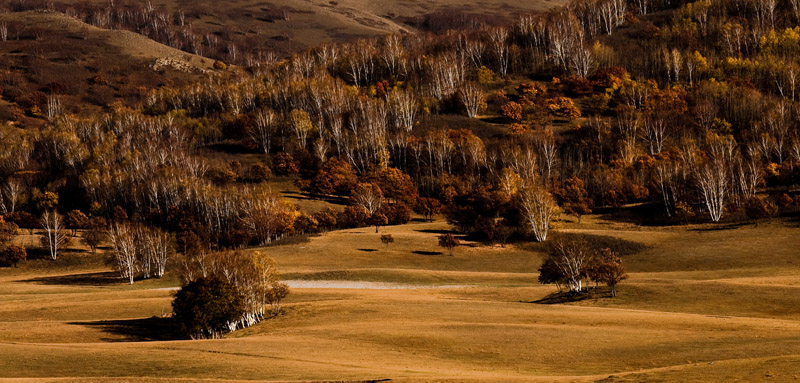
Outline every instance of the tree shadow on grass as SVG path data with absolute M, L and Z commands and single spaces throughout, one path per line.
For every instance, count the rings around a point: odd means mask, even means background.
M 85 286 L 106 286 L 124 283 L 126 281 L 119 277 L 119 274 L 114 272 L 96 272 L 92 273 L 76 274 L 43 277 L 35 278 L 26 280 L 23 282 L 35 283 L 49 285 L 62 285 Z
M 750 222 L 738 222 L 736 223 L 726 223 L 716 224 L 712 226 L 696 228 L 690 229 L 690 231 L 701 232 L 709 232 L 731 230 L 736 229 L 750 224 Z
M 599 289 L 594 287 L 590 287 L 583 291 L 578 293 L 570 292 L 556 292 L 548 295 L 538 300 L 525 302 L 526 303 L 545 304 L 549 305 L 552 304 L 562 304 L 582 301 L 588 299 L 610 298 L 611 294 L 610 289 Z
M 116 342 L 134 342 L 161 341 L 176 340 L 181 338 L 177 336 L 177 330 L 173 318 L 152 317 L 150 318 L 123 320 L 109 320 L 78 322 L 70 322 L 67 324 L 81 326 L 98 329 L 106 333 L 116 335 L 117 337 L 105 339 L 105 341 Z
M 374 252 L 378 251 L 377 249 L 365 248 L 359 248 L 358 251 L 367 252 Z
M 414 230 L 421 233 L 434 234 L 456 234 L 456 232 L 449 230 L 429 229 L 422 229 L 418 230 Z
M 413 254 L 424 255 L 429 256 L 440 255 L 444 254 L 442 252 L 434 251 L 412 251 Z

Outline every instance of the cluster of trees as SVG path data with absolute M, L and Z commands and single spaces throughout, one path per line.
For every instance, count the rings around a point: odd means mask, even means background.
M 45 226 L 46 244 L 55 257 L 64 237 L 50 212 L 79 209 L 123 228 L 115 217 L 117 209 L 139 224 L 175 234 L 176 250 L 184 253 L 196 243 L 209 251 L 263 244 L 291 235 L 343 227 L 405 223 L 413 210 L 429 218 L 441 212 L 461 230 L 504 242 L 518 231 L 545 242 L 553 219 L 561 212 L 580 218 L 595 207 L 647 202 L 662 204 L 665 222 L 759 218 L 797 209 L 797 199 L 790 191 L 800 178 L 800 111 L 794 91 L 798 18 L 791 1 L 764 8 L 761 1 L 737 0 L 665 1 L 577 0 L 559 10 L 521 17 L 507 26 L 468 23 L 436 34 L 393 35 L 317 47 L 286 59 L 259 62 L 259 70 L 215 78 L 180 88 L 166 86 L 151 92 L 136 110 L 116 105 L 105 114 L 88 116 L 59 115 L 38 131 L 18 131 L 0 136 L 0 210 L 21 227 Z M 262 182 L 276 176 L 292 178 L 305 192 L 349 201 L 347 209 L 306 214 L 274 194 Z M 107 12 L 94 17 L 115 27 L 132 26 L 169 39 L 172 18 L 157 11 L 110 4 Z M 234 153 L 219 153 L 220 143 L 235 146 Z M 144 274 L 142 260 L 126 268 Z M 25 222 L 41 215 L 43 224 Z M 259 155 L 235 156 L 237 150 Z
M 196 249 L 181 256 L 178 262 L 184 286 L 178 291 L 173 302 L 173 315 L 183 335 L 194 339 L 203 338 L 218 338 L 224 333 L 251 326 L 267 317 L 277 315 L 280 311 L 280 303 L 289 293 L 288 286 L 280 282 L 280 277 L 274 260 L 264 253 L 256 252 L 233 251 L 209 253 Z
M 153 228 L 142 225 L 133 225 L 125 222 L 112 224 L 108 232 L 108 238 L 113 247 L 114 260 L 113 264 L 123 278 L 128 280 L 130 284 L 134 283 L 135 276 L 140 275 L 144 280 L 152 277 L 159 278 L 164 276 L 169 259 L 173 256 L 174 248 L 174 238 L 169 234 L 157 228 Z
M 608 248 L 600 249 L 592 249 L 586 241 L 579 239 L 574 240 L 560 240 L 553 242 L 547 258 L 539 269 L 539 282 L 543 284 L 557 284 L 559 291 L 562 291 L 562 285 L 567 287 L 572 295 L 586 290 L 583 281 L 587 279 L 593 281 L 597 284 L 602 283 L 610 288 L 612 296 L 616 296 L 616 285 L 627 278 L 622 261 L 617 253 Z

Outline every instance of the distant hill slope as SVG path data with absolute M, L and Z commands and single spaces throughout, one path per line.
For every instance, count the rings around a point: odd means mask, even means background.
M 41 124 L 48 98 L 56 97 L 64 111 L 78 113 L 107 106 L 117 101 L 129 104 L 137 103 L 150 89 L 167 84 L 180 85 L 206 78 L 213 69 L 213 60 L 194 55 L 160 44 L 133 32 L 100 29 L 58 12 L 30 12 L 0 14 L 0 22 L 8 26 L 8 41 L 0 41 L 0 85 L 2 89 L 2 100 L 0 104 L 0 123 L 17 120 L 21 125 Z
M 322 43 L 341 41 L 355 37 L 382 36 L 390 33 L 414 31 L 415 19 L 441 11 L 449 11 L 469 14 L 488 19 L 512 18 L 519 14 L 548 10 L 566 4 L 567 0 L 537 0 L 513 2 L 506 0 L 409 0 L 401 1 L 379 0 L 240 0 L 221 3 L 215 0 L 150 0 L 154 8 L 173 14 L 183 11 L 186 24 L 191 24 L 193 32 L 203 35 L 210 34 L 233 36 L 249 45 L 257 45 L 283 54 L 318 46 Z M 74 2 L 66 0 L 55 0 L 61 6 L 79 6 Z M 95 6 L 104 7 L 108 0 L 89 0 Z

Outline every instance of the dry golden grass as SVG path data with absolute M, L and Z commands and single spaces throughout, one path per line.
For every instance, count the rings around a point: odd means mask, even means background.
M 536 270 L 543 256 L 514 246 L 503 248 L 468 243 L 451 258 L 435 245 L 437 233 L 448 228 L 442 223 L 419 222 L 381 229 L 396 238 L 387 250 L 372 227 L 327 233 L 303 243 L 263 249 L 278 259 L 286 278 L 392 282 L 441 288 L 376 290 L 370 289 L 293 289 L 281 316 L 215 341 L 161 341 L 147 331 L 169 308 L 171 292 L 158 289 L 176 285 L 175 279 L 141 282 L 131 286 L 106 282 L 103 267 L 90 266 L 60 274 L 58 270 L 0 269 L 0 381 L 56 382 L 277 381 L 360 381 L 385 378 L 400 382 L 516 382 L 795 381 L 800 374 L 800 255 L 797 223 L 782 221 L 717 230 L 710 226 L 655 229 L 610 223 L 590 216 L 582 225 L 563 223 L 560 231 L 612 236 L 646 244 L 646 250 L 624 257 L 631 277 L 621 285 L 619 297 L 550 305 L 531 303 L 554 292 L 555 287 L 536 284 Z M 94 286 L 92 277 L 105 282 Z

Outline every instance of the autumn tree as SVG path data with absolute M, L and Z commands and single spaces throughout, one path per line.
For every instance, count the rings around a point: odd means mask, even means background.
M 233 284 L 218 277 L 201 277 L 189 283 L 178 291 L 172 304 L 174 318 L 182 334 L 193 339 L 219 338 L 226 329 L 229 322 L 239 319 L 244 312 L 245 308 L 244 300 Z
M 380 238 L 382 243 L 387 246 L 385 247 L 388 248 L 391 243 L 394 243 L 394 237 L 390 234 L 382 234 Z
M 521 214 L 535 238 L 539 242 L 546 241 L 551 221 L 558 215 L 558 206 L 550 193 L 540 186 L 535 185 L 520 189 L 518 199 L 519 209 Z
M 78 229 L 84 229 L 88 225 L 89 221 L 88 217 L 84 213 L 79 210 L 72 210 L 67 214 L 66 219 L 66 227 L 72 230 L 72 236 L 74 237 L 76 234 Z
M 248 133 L 251 139 L 259 145 L 263 153 L 269 154 L 271 150 L 274 137 L 278 134 L 278 120 L 276 115 L 272 110 L 262 109 L 254 113 L 252 124 L 248 128 Z
M 586 273 L 589 279 L 599 283 L 603 283 L 611 288 L 612 297 L 616 297 L 616 287 L 618 283 L 628 278 L 621 260 L 617 253 L 608 248 L 604 248 L 599 250 L 591 261 L 587 269 Z
M 523 117 L 523 109 L 521 105 L 515 102 L 511 101 L 501 106 L 501 116 L 505 118 L 510 121 L 521 121 Z
M 704 203 L 712 221 L 717 222 L 721 219 L 725 206 L 725 200 L 729 192 L 728 171 L 724 161 L 716 159 L 704 165 L 697 170 L 697 175 L 698 183 Z
M 417 191 L 413 181 L 410 176 L 399 169 L 390 167 L 385 167 L 370 174 L 369 179 L 377 185 L 385 198 L 392 200 L 399 201 L 409 204 L 413 204 L 417 199 Z
M 557 241 L 553 244 L 549 253 L 553 263 L 563 276 L 564 281 L 572 293 L 580 293 L 583 289 L 582 281 L 586 273 L 593 254 L 587 243 L 583 240 L 578 239 L 576 240 L 561 240 Z
M 384 226 L 388 224 L 388 218 L 383 213 L 379 212 L 376 212 L 370 216 L 367 223 L 373 226 L 375 226 L 375 232 L 378 233 L 381 226 Z
M 27 257 L 27 253 L 25 248 L 21 246 L 15 245 L 8 245 L 0 253 L 0 258 L 6 263 L 14 267 L 18 267 L 19 262 L 24 261 Z
M 357 181 L 357 177 L 350 164 L 335 157 L 329 159 L 322 167 L 314 178 L 310 181 L 309 189 L 315 193 L 326 194 L 347 195 L 355 188 Z
M 376 184 L 363 183 L 359 183 L 352 192 L 350 197 L 353 204 L 363 207 L 370 215 L 374 215 L 379 210 L 383 203 L 383 194 L 380 188 Z
M 308 138 L 314 129 L 314 127 L 308 113 L 303 110 L 295 109 L 291 111 L 289 117 L 291 126 L 296 135 L 299 144 L 301 148 L 307 148 Z
M 459 100 L 466 111 L 468 118 L 475 118 L 482 109 L 486 107 L 485 94 L 478 84 L 471 82 L 467 82 L 459 89 L 458 94 Z
M 12 240 L 18 231 L 18 227 L 16 223 L 6 221 L 3 216 L 0 216 L 0 245 L 6 244 Z
M 449 255 L 452 256 L 454 255 L 454 249 L 460 245 L 460 240 L 451 233 L 446 233 L 438 236 L 439 246 L 445 248 L 449 251 Z
M 124 223 L 114 223 L 108 231 L 108 237 L 114 249 L 114 265 L 121 277 L 128 280 L 129 284 L 133 284 L 138 266 L 139 258 L 137 251 L 139 249 L 137 245 L 135 229 L 128 224 Z
M 437 214 L 441 213 L 444 207 L 439 200 L 433 198 L 427 197 L 421 197 L 416 205 L 417 212 L 423 215 L 426 220 L 433 223 L 433 216 Z
M 560 267 L 558 266 L 554 257 L 548 257 L 543 263 L 538 270 L 539 271 L 538 282 L 541 284 L 551 284 L 555 283 L 560 293 L 562 290 L 562 285 L 565 280 L 565 276 L 562 271 Z
M 43 213 L 40 221 L 43 231 L 43 236 L 41 240 L 43 246 L 47 248 L 51 259 L 56 260 L 59 252 L 61 249 L 69 244 L 69 234 L 67 233 L 63 216 L 52 210 L 48 210 Z
M 561 207 L 566 214 L 573 215 L 577 217 L 579 224 L 583 215 L 591 213 L 593 201 L 588 197 L 588 193 L 585 189 L 583 180 L 577 177 L 571 177 L 565 181 L 562 188 L 558 189 L 556 195 L 561 203 Z
M 89 220 L 88 225 L 80 241 L 91 249 L 92 253 L 96 253 L 97 248 L 105 241 L 107 237 L 105 228 L 106 224 L 105 219 L 99 217 L 95 217 Z

